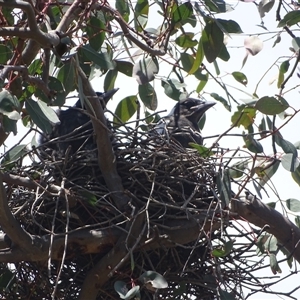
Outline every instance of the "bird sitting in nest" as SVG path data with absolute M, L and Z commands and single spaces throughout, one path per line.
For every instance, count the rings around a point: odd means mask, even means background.
M 46 149 L 46 153 L 51 154 L 53 150 L 61 156 L 64 156 L 69 147 L 69 154 L 73 154 L 79 150 L 91 150 L 96 148 L 92 133 L 93 131 L 93 127 L 89 116 L 83 112 L 82 103 L 81 99 L 79 99 L 74 106 L 66 110 L 59 110 L 58 115 L 60 122 L 54 126 L 52 132 L 48 135 L 44 135 L 40 137 L 39 144 L 41 145 L 45 144 Z M 118 88 L 102 93 L 98 92 L 96 93 L 101 104 L 104 110 L 107 103 L 118 90 Z M 48 142 L 54 139 L 58 139 L 52 142 Z M 51 153 L 48 153 L 50 149 Z
M 189 148 L 190 147 L 189 143 L 196 143 L 202 146 L 203 142 L 203 138 L 198 124 L 201 119 L 206 111 L 217 103 L 210 101 L 203 101 L 199 99 L 191 98 L 187 98 L 187 99 L 179 101 L 178 102 L 167 116 L 162 118 L 155 127 L 155 129 L 160 135 L 164 135 L 173 139 L 174 139 L 185 148 Z

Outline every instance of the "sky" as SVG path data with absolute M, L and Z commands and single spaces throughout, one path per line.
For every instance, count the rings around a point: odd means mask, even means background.
M 226 64 L 218 60 L 222 74 L 222 79 L 233 87 L 229 90 L 242 101 L 251 98 L 237 89 L 243 90 L 252 95 L 259 80 L 274 63 L 277 58 L 281 57 L 280 62 L 285 60 L 292 54 L 288 49 L 291 45 L 291 38 L 283 34 L 281 42 L 273 48 L 274 39 L 269 39 L 275 36 L 279 31 L 274 20 L 276 7 L 263 18 L 264 26 L 270 30 L 268 31 L 260 27 L 261 21 L 256 6 L 252 3 L 244 3 L 236 1 L 226 1 L 234 6 L 234 11 L 217 16 L 221 18 L 232 19 L 239 23 L 244 33 L 240 36 L 230 35 L 227 46 L 230 52 L 231 58 Z M 214 136 L 205 140 L 206 145 L 210 146 L 216 140 L 215 136 L 223 132 L 231 126 L 230 118 L 231 114 L 218 102 L 214 107 L 207 111 L 206 123 L 202 133 L 207 137 Z M 280 199 L 299 198 L 299 187 L 293 180 L 288 172 L 282 168 L 273 176 L 272 181 L 278 192 Z M 108 105 L 108 109 L 113 110 L 124 95 L 138 94 L 138 87 L 134 78 L 118 75 L 115 86 L 121 88 Z M 242 62 L 245 56 L 244 40 L 247 35 L 261 33 L 260 37 L 264 42 L 264 49 L 254 57 L 249 56 L 245 65 L 242 69 Z M 272 67 L 266 75 L 259 86 L 257 93 L 260 97 L 265 96 L 274 96 L 279 92 L 275 82 L 271 83 L 278 75 L 278 68 Z M 299 129 L 300 118 L 297 114 L 281 132 L 285 139 L 294 143 L 300 140 Z M 165 95 L 158 79 L 152 81 L 158 96 L 158 111 L 166 110 L 166 115 L 176 103 Z M 243 141 L 241 137 L 223 137 L 219 143 L 224 148 L 228 147 L 232 149 L 243 146 Z M 296 109 L 300 109 L 299 88 L 289 92 L 285 96 L 290 105 Z M 206 100 L 213 101 L 209 94 L 214 92 L 224 96 L 223 91 L 211 80 L 205 88 L 203 96 Z M 299 275 L 291 277 L 288 282 L 284 281 L 281 285 L 276 286 L 275 290 L 287 291 L 299 285 Z M 234 71 L 240 71 L 248 76 L 247 88 L 235 81 L 230 74 Z M 148 27 L 157 27 L 161 22 L 161 16 L 154 12 L 148 22 Z M 187 91 L 192 92 L 199 83 L 190 75 L 185 80 L 187 84 Z M 256 294 L 249 298 L 254 300 L 271 299 L 288 299 L 265 294 Z M 23 128 L 17 138 L 11 135 L 6 143 L 10 148 L 27 131 Z M 96 91 L 102 91 L 104 77 L 92 80 L 92 84 Z M 300 84 L 300 79 L 294 76 L 287 86 L 287 90 Z M 278 200 L 274 194 L 270 193 L 270 199 L 265 194 L 262 200 L 266 203 Z M 270 140 L 262 143 L 266 154 L 271 154 Z M 271 269 L 265 269 L 262 275 L 273 277 Z M 284 273 L 289 272 L 285 262 L 280 265 Z M 165 67 L 161 65 L 159 75 L 164 76 Z M 292 295 L 300 300 L 300 290 Z M 235 129 L 231 133 L 241 133 L 242 129 Z M 213 72 L 213 66 L 207 63 L 209 69 Z M 31 138 L 29 136 L 26 142 L 30 142 Z M 278 120 L 279 124 L 284 121 Z M 0 151 L 3 154 L 3 147 Z

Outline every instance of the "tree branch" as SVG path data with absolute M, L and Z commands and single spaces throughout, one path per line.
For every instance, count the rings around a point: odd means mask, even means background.
M 98 152 L 98 160 L 101 172 L 105 180 L 106 184 L 108 188 L 112 193 L 112 197 L 114 200 L 116 206 L 120 211 L 125 212 L 127 204 L 130 200 L 130 197 L 124 193 L 124 189 L 122 183 L 122 181 L 117 171 L 116 160 L 112 147 L 110 139 L 106 129 L 102 124 L 106 124 L 107 121 L 104 115 L 104 113 L 97 96 L 83 70 L 78 66 L 78 73 L 82 81 L 83 91 L 89 100 L 91 105 L 92 109 L 86 104 L 87 110 L 91 115 L 95 115 L 95 118 L 91 118 L 93 126 L 96 136 L 96 140 Z
M 107 247 L 115 245 L 121 234 L 120 230 L 116 228 L 98 229 L 83 228 L 83 229 L 74 230 L 68 234 L 68 246 L 66 259 L 72 259 L 72 257 L 79 255 L 93 254 L 97 253 L 98 254 L 107 249 Z M 8 250 L 9 246 L 6 241 L 4 233 L 0 237 L 0 245 L 2 246 L 2 250 L 0 250 L 0 262 L 10 263 L 24 261 L 36 262 L 41 261 L 47 261 L 49 252 L 50 242 L 51 242 L 51 260 L 61 261 L 65 242 L 65 235 L 63 234 L 54 236 L 53 241 L 51 241 L 51 236 L 49 235 L 42 236 L 43 243 L 41 247 L 41 251 L 31 253 L 22 251 L 22 248 L 16 247 Z
M 12 8 L 18 8 L 22 10 L 26 13 L 27 17 L 28 23 L 29 28 L 5 27 L 0 27 L 0 36 L 17 36 L 23 38 L 33 39 L 39 43 L 43 48 L 49 48 L 58 45 L 60 41 L 60 37 L 58 35 L 55 31 L 44 32 L 39 29 L 36 21 L 34 9 L 30 3 L 20 0 L 12 0 L 10 1 L 0 0 L 0 6 Z
M 232 199 L 232 204 L 231 211 L 236 213 L 251 223 L 261 228 L 268 224 L 269 228 L 265 230 L 274 235 L 277 239 L 293 256 L 300 263 L 300 229 L 287 218 L 275 210 L 265 204 L 254 196 L 247 194 L 245 200 L 237 199 Z

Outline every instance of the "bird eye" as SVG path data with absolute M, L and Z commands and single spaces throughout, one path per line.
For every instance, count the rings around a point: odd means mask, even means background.
M 196 99 L 188 99 L 183 103 L 184 105 L 187 109 L 191 109 L 191 108 L 200 104 L 201 104 L 201 101 Z

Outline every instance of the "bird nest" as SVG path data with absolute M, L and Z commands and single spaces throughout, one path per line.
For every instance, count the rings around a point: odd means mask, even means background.
M 113 204 L 111 192 L 107 188 L 99 168 L 96 149 L 87 151 L 83 149 L 75 154 L 62 157 L 58 153 L 47 151 L 43 148 L 34 150 L 40 161 L 35 159 L 28 167 L 16 162 L 9 166 L 9 176 L 19 176 L 37 184 L 37 189 L 30 186 L 6 183 L 6 188 L 12 212 L 26 230 L 32 235 L 45 236 L 50 234 L 59 235 L 78 231 L 82 228 L 113 230 L 117 228 L 123 231 L 128 230 L 126 226 L 139 214 L 145 213 L 145 224 L 140 244 L 134 249 L 131 262 L 127 260 L 113 276 L 113 281 L 108 281 L 102 288 L 99 299 L 116 299 L 117 295 L 112 284 L 117 280 L 129 281 L 138 278 L 144 271 L 153 270 L 163 275 L 169 284 L 168 289 L 156 291 L 156 299 L 175 299 L 176 295 L 182 295 L 183 299 L 188 298 L 187 294 L 193 294 L 198 299 L 214 299 L 223 292 L 239 295 L 247 262 L 243 258 L 244 251 L 235 252 L 235 261 L 241 261 L 233 267 L 230 256 L 219 258 L 212 256 L 212 251 L 232 238 L 226 229 L 231 226 L 224 202 L 220 199 L 216 183 L 218 176 L 223 170 L 215 156 L 203 158 L 196 149 L 185 149 L 175 142 L 164 137 L 146 134 L 133 130 L 129 132 L 118 129 L 113 142 L 118 172 L 122 180 L 125 194 L 130 197 L 130 214 L 122 212 Z M 33 293 L 40 298 L 49 299 L 53 289 L 53 282 L 58 282 L 59 299 L 72 299 L 76 298 L 88 271 L 113 248 L 115 240 L 100 248 L 98 253 L 82 254 L 82 249 L 68 250 L 59 279 L 60 261 L 51 260 L 50 275 L 46 265 L 41 263 L 25 262 L 16 264 L 18 287 L 12 285 L 7 294 L 17 293 L 21 297 L 27 298 Z M 150 240 L 156 240 L 155 247 L 147 246 Z M 150 294 L 154 292 L 144 288 L 143 293 Z M 133 260 L 135 268 L 131 270 Z

